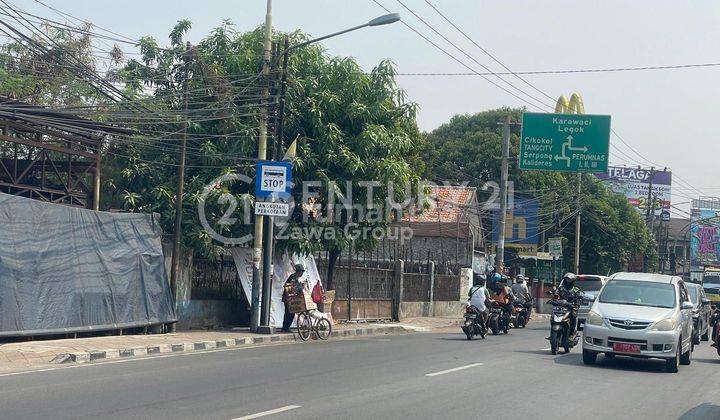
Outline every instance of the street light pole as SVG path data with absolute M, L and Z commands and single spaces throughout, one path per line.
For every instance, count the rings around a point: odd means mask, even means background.
M 272 333 L 273 329 L 269 324 L 270 299 L 272 276 L 272 248 L 274 239 L 272 225 L 269 225 L 263 242 L 263 216 L 256 216 L 253 257 L 253 273 L 251 315 L 251 330 L 261 333 Z M 282 53 L 283 64 L 281 84 L 279 91 L 278 112 L 278 119 L 272 160 L 277 159 L 282 146 L 283 124 L 283 117 L 285 105 L 285 96 L 287 80 L 287 65 L 290 52 L 301 47 L 366 27 L 379 26 L 394 23 L 400 20 L 399 14 L 392 13 L 377 17 L 364 24 L 337 32 L 288 47 L 288 39 L 285 40 L 285 47 Z M 267 0 L 267 8 L 264 45 L 263 70 L 264 79 L 263 94 L 264 103 L 262 107 L 258 156 L 258 160 L 267 160 L 267 127 L 269 99 L 269 91 L 267 83 L 270 72 L 271 30 L 271 0 Z M 260 302 L 260 263 L 261 259 L 263 264 L 262 292 L 262 302 Z M 263 308 L 263 315 L 261 320 L 259 308 Z M 272 216 L 268 222 L 272 224 Z

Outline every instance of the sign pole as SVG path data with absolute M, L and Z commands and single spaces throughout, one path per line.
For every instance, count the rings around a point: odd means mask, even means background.
M 274 330 L 273 326 L 270 326 L 270 313 L 273 271 L 272 257 L 273 259 L 274 231 L 274 217 L 269 215 L 266 219 L 266 224 L 264 232 L 263 255 L 262 286 L 261 317 L 258 332 L 272 334 Z

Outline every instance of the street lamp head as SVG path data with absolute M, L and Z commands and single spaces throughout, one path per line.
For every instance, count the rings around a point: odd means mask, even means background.
M 367 26 L 377 26 L 391 24 L 396 22 L 401 19 L 399 13 L 392 13 L 384 15 L 375 18 L 368 22 Z

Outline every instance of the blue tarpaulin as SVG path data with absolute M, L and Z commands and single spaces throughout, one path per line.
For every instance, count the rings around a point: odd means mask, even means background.
M 152 214 L 99 212 L 56 204 L 0 193 L 0 336 L 20 336 L 103 330 L 148 326 L 176 321 L 173 301 L 165 268 L 161 242 L 162 230 Z

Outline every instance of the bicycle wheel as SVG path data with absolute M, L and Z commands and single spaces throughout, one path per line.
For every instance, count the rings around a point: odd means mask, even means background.
M 319 339 L 323 340 L 327 340 L 330 336 L 332 331 L 332 326 L 330 322 L 327 318 L 320 318 L 315 325 L 316 329 L 316 333 Z
M 297 331 L 299 336 L 302 341 L 307 341 L 311 334 L 312 330 L 312 325 L 310 317 L 307 312 L 303 312 L 298 314 L 297 321 Z

